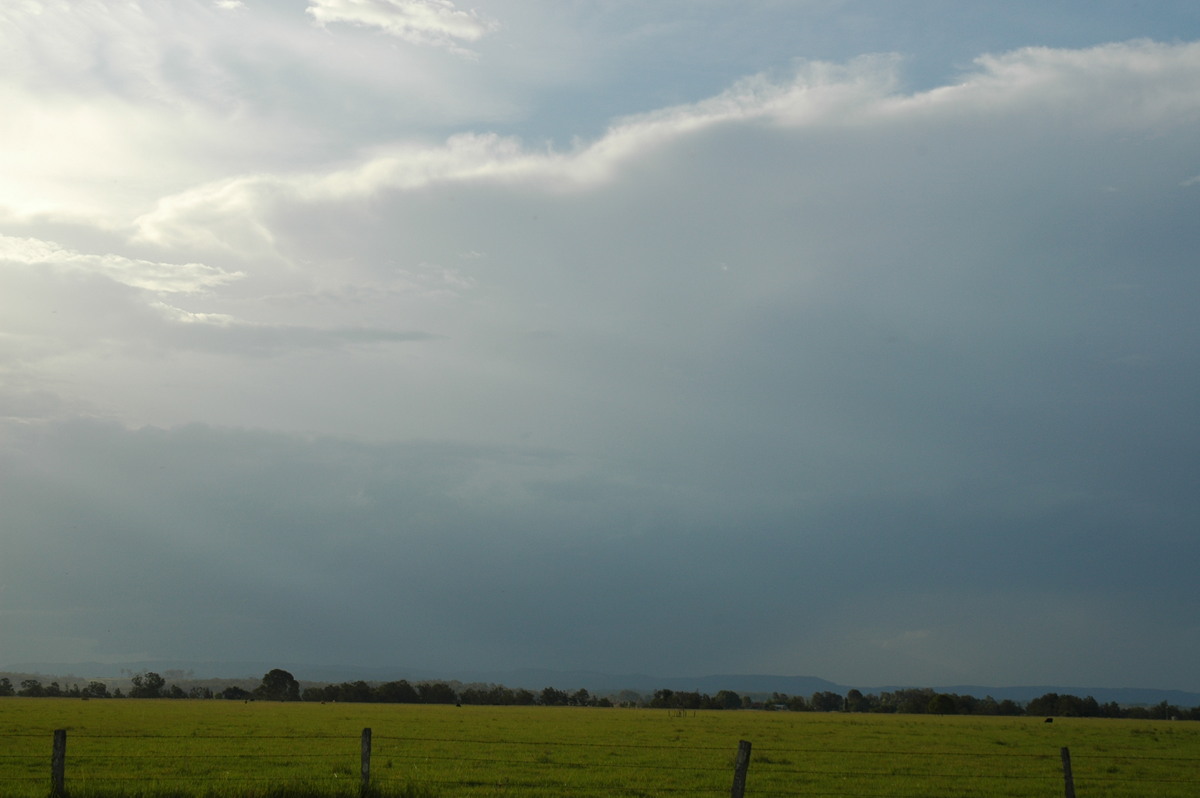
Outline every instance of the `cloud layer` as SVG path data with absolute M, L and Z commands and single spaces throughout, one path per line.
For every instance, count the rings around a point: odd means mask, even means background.
M 306 14 L 286 3 L 95 4 L 70 17 L 53 1 L 6 9 L 3 96 L 31 120 L 0 133 L 35 156 L 0 193 L 0 518 L 9 550 L 0 561 L 0 633 L 10 660 L 212 658 L 454 669 L 527 666 L 669 673 L 776 671 L 862 683 L 1085 683 L 1198 689 L 1189 666 L 1200 649 L 1194 596 L 1197 356 L 1194 317 L 1200 45 L 1139 38 L 977 52 L 950 80 L 913 89 L 903 54 L 788 60 L 732 77 L 713 91 L 627 108 L 605 121 L 551 113 L 561 89 L 549 78 L 502 89 L 530 66 L 504 47 L 584 29 L 581 9 L 532 22 L 504 4 L 311 1 Z M 620 36 L 603 26 L 561 63 L 560 81 L 599 88 L 590 53 L 613 41 L 642 58 L 705 26 L 683 9 L 678 17 L 631 18 Z M 576 123 L 584 133 L 566 142 L 513 129 Z M 91 42 L 88 60 L 47 44 Z M 592 5 L 590 19 L 615 26 L 606 4 Z M 612 81 L 642 99 L 649 85 Z
M 417 44 L 428 44 L 455 48 L 458 41 L 476 41 L 488 33 L 494 26 L 473 12 L 458 10 L 450 0 L 310 0 L 307 11 L 319 24 L 344 23 L 378 28 L 401 39 Z

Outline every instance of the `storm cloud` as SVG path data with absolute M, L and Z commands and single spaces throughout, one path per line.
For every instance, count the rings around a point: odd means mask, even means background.
M 30 155 L 0 192 L 0 635 L 6 660 L 228 659 L 453 670 L 536 667 L 658 673 L 777 672 L 862 684 L 1057 683 L 1200 689 L 1189 665 L 1200 651 L 1195 590 L 1200 335 L 1194 320 L 1200 228 L 1200 45 L 1159 36 L 1158 24 L 1200 32 L 1195 14 L 1166 3 L 1160 20 L 1052 25 L 1049 42 L 951 15 L 925 39 L 901 24 L 886 42 L 887 3 L 712 5 L 708 16 L 667 4 L 618 21 L 614 3 L 529 14 L 508 3 L 176 3 L 145 5 L 27 3 L 4 12 L 3 98 L 29 122 L 0 132 Z M 766 44 L 697 56 L 683 41 L 737 30 Z M 773 30 L 808 20 L 807 47 L 788 52 Z M 669 68 L 671 54 L 712 68 L 688 83 Z M 662 65 L 637 80 L 604 53 Z M 44 44 L 92 41 L 91 60 Z M 562 68 L 534 78 L 532 57 Z

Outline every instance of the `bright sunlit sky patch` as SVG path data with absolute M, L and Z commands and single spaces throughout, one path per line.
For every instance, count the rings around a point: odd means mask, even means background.
M 1200 554 L 1200 273 L 1200 5 L 1187 2 L 953 2 L 949 0 L 577 0 L 18 0 L 0 5 L 0 575 L 0 663 L 153 659 L 251 661 L 455 670 L 533 667 L 689 675 L 742 672 L 808 674 L 856 684 L 1071 684 L 1199 689 L 1200 603 L 1193 571 Z

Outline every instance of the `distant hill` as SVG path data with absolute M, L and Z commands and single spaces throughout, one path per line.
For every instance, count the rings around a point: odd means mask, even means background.
M 1200 693 L 1165 689 L 1055 686 L 1049 685 L 994 687 L 975 685 L 903 685 L 881 686 L 846 685 L 811 676 L 732 674 L 686 677 L 537 669 L 441 672 L 397 667 L 337 667 L 269 662 L 209 662 L 141 661 L 124 663 L 17 663 L 0 665 L 0 675 L 6 675 L 15 683 L 22 678 L 39 678 L 44 681 L 58 680 L 61 684 L 84 683 L 92 679 L 109 680 L 147 671 L 158 672 L 168 680 L 195 683 L 216 679 L 256 680 L 273 668 L 285 668 L 302 682 L 387 681 L 405 679 L 411 682 L 433 680 L 449 682 L 495 684 L 538 691 L 546 687 L 572 691 L 583 688 L 594 694 L 611 695 L 626 690 L 648 695 L 659 689 L 702 692 L 711 695 L 725 689 L 745 695 L 766 696 L 775 693 L 806 697 L 823 690 L 844 695 L 852 688 L 868 694 L 927 687 L 940 692 L 1025 702 L 1049 693 L 1094 697 L 1100 703 L 1115 702 L 1124 706 L 1150 706 L 1164 702 L 1184 708 L 1200 707 Z

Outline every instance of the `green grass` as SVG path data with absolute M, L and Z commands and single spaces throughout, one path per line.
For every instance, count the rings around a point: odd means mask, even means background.
M 1060 748 L 1069 746 L 1079 798 L 1182 798 L 1200 793 L 1200 723 L 1062 718 L 1044 725 L 1039 718 L 943 717 L 734 711 L 680 713 L 629 709 L 328 704 L 204 701 L 25 699 L 0 699 L 0 794 L 6 798 L 45 798 L 49 792 L 52 733 L 60 727 L 68 731 L 66 777 L 69 798 L 324 798 L 359 795 L 361 729 L 372 728 L 372 783 L 381 798 L 632 796 L 640 798 L 728 795 L 738 740 L 753 744 L 746 795 L 1028 798 L 1063 794 Z

